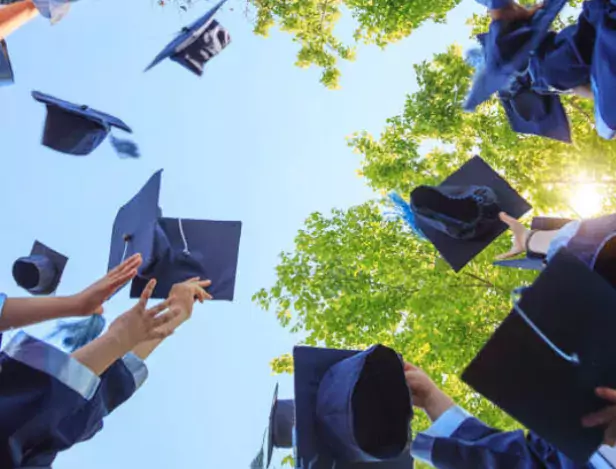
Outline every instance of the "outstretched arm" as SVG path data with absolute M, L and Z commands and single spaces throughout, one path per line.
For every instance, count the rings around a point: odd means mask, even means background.
M 0 9 L 0 39 L 6 38 L 6 37 L 29 21 L 38 16 L 38 10 L 32 1 L 28 0 L 23 0 L 4 7 Z
M 169 305 L 169 300 L 162 302 L 147 310 L 147 302 L 150 298 L 156 284 L 156 280 L 151 280 L 144 290 L 139 301 L 136 305 L 114 321 L 107 332 L 98 338 L 73 353 L 71 356 L 87 367 L 94 373 L 99 376 L 111 366 L 114 362 L 122 357 L 143 341 L 162 340 L 174 331 L 168 324 L 181 313 L 177 310 L 167 309 Z
M 176 284 L 172 287 L 168 300 L 170 309 L 178 312 L 177 316 L 170 321 L 169 326 L 173 331 L 190 318 L 192 314 L 194 303 L 196 300 L 202 303 L 204 300 L 213 298 L 203 289 L 211 285 L 211 281 L 200 281 L 199 278 L 193 278 L 184 282 Z M 164 339 L 153 340 L 142 342 L 133 349 L 133 353 L 142 360 L 147 359 L 152 352 L 161 344 Z
M 99 314 L 103 312 L 103 303 L 137 274 L 137 270 L 142 261 L 141 255 L 135 254 L 114 269 L 110 271 L 102 278 L 78 294 L 65 297 L 44 297 L 6 298 L 2 307 L 2 298 L 0 298 L 0 332 L 13 328 L 18 328 L 53 319 L 75 316 L 88 316 L 92 314 Z

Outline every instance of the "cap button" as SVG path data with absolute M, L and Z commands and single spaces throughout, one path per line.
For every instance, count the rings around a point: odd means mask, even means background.
M 124 234 L 123 236 L 123 240 L 126 242 L 132 240 L 132 235 L 128 234 Z
M 80 109 L 85 111 L 86 109 L 87 111 L 88 107 L 87 105 L 82 105 L 81 104 Z

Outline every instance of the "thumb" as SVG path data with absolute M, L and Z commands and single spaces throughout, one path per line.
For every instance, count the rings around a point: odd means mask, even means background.
M 92 314 L 96 314 L 100 315 L 103 314 L 104 310 L 103 306 L 102 305 L 98 307 L 92 312 Z
M 522 252 L 523 251 L 521 251 L 517 249 L 513 249 L 507 252 L 496 256 L 497 261 L 498 260 L 505 260 L 516 256 Z

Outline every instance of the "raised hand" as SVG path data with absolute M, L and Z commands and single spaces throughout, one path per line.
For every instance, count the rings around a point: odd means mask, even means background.
M 404 365 L 405 378 L 412 395 L 413 405 L 424 410 L 428 415 L 433 422 L 448 409 L 454 405 L 453 400 L 436 386 L 436 385 L 423 370 L 407 362 Z
M 498 9 L 490 10 L 490 15 L 493 20 L 500 21 L 520 21 L 529 20 L 539 9 L 543 8 L 543 4 L 538 4 L 530 7 L 526 7 L 512 1 L 508 6 Z
M 512 248 L 507 252 L 497 256 L 497 259 L 501 260 L 510 258 L 525 252 L 526 248 L 526 244 L 530 231 L 520 222 L 516 219 L 501 211 L 499 218 L 508 225 L 512 232 Z
M 194 277 L 183 282 L 173 285 L 168 298 L 170 308 L 179 311 L 179 316 L 183 322 L 191 317 L 195 301 L 202 303 L 206 300 L 213 299 L 211 295 L 205 291 L 205 288 L 211 285 L 211 281 L 207 280 L 202 281 L 199 277 Z
M 135 306 L 117 318 L 109 327 L 109 334 L 111 334 L 124 350 L 128 351 L 137 345 L 143 342 L 153 340 L 161 340 L 172 334 L 174 329 L 170 322 L 180 315 L 179 309 L 169 309 L 170 300 L 166 300 L 149 309 L 147 307 L 147 303 L 151 296 L 156 284 L 156 279 L 151 279 L 144 289 L 138 302 Z
M 94 314 L 102 314 L 104 310 L 103 303 L 109 299 L 117 290 L 134 278 L 137 274 L 138 269 L 142 262 L 141 254 L 135 254 L 110 271 L 103 277 L 79 293 L 72 297 L 76 304 L 76 309 L 80 315 L 87 316 Z
M 585 416 L 582 420 L 582 425 L 585 427 L 591 427 L 604 426 L 604 444 L 611 446 L 616 446 L 616 390 L 604 387 L 600 387 L 595 390 L 597 396 L 607 401 L 612 404 L 599 411 Z

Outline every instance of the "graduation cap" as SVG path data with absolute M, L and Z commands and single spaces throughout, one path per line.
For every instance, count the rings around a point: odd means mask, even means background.
M 47 114 L 42 141 L 42 145 L 63 153 L 80 156 L 89 154 L 96 149 L 109 134 L 112 128 L 115 127 L 132 134 L 131 129 L 121 120 L 115 117 L 84 105 L 77 105 L 33 90 L 32 95 L 34 99 L 46 105 L 47 109 Z M 116 150 L 123 150 L 115 145 Z
M 12 270 L 13 277 L 18 285 L 33 295 L 49 295 L 56 291 L 59 284 L 68 259 L 67 257 L 39 242 L 35 241 L 29 256 L 21 257 L 14 262 Z
M 263 467 L 269 467 L 271 463 L 274 448 L 293 448 L 293 431 L 295 423 L 295 401 L 292 399 L 278 400 L 278 383 L 275 388 L 272 404 L 270 412 L 268 429 L 267 434 L 267 464 Z
M 65 17 L 70 9 L 70 4 L 79 0 L 32 0 L 41 15 L 42 16 L 50 20 L 53 25 Z
M 433 245 L 456 272 L 460 270 L 508 228 L 499 218 L 500 211 L 505 212 L 518 219 L 532 208 L 522 197 L 479 156 L 474 156 L 437 187 L 420 186 L 411 193 L 410 211 L 414 213 L 414 224 Z
M 467 111 L 472 111 L 479 105 L 489 99 L 492 94 L 498 91 L 507 90 L 515 77 L 527 69 L 531 56 L 544 40 L 553 21 L 565 5 L 567 0 L 546 0 L 542 8 L 538 10 L 529 20 L 520 20 L 512 22 L 500 20 L 492 21 L 488 33 L 478 37 L 484 48 L 486 58 L 484 67 L 476 73 L 464 107 Z
M 213 17 L 226 0 L 223 0 L 192 24 L 182 29 L 178 36 L 159 53 L 145 71 L 149 70 L 168 57 L 183 66 L 198 76 L 202 75 L 205 64 L 212 58 L 221 52 L 231 41 L 229 34 Z
M 387 469 L 407 469 L 413 465 L 409 450 L 410 438 L 410 423 L 413 414 L 410 393 L 405 381 L 402 360 L 394 350 L 377 344 L 363 352 L 305 347 L 294 347 L 296 461 L 297 467 L 316 469 L 351 469 L 360 468 Z
M 149 279 L 156 278 L 157 283 L 152 298 L 166 298 L 174 284 L 197 276 L 204 280 L 208 279 L 212 281 L 209 291 L 215 300 L 233 300 L 241 231 L 241 221 L 218 221 L 172 218 L 164 218 L 158 203 L 159 199 L 162 169 L 152 176 L 141 190 L 126 204 L 120 208 L 113 225 L 108 271 L 135 253 L 140 253 L 143 259 L 137 276 L 131 283 L 130 298 L 139 298 Z
M 541 270 L 545 267 L 546 263 L 543 256 L 538 257 L 528 253 L 527 252 L 526 257 L 517 259 L 511 259 L 501 260 L 493 262 L 493 265 L 502 267 L 515 268 L 526 270 Z M 531 224 L 531 230 L 546 231 L 559 230 L 573 220 L 564 218 L 548 217 L 533 217 Z
M 0 40 L 0 86 L 10 85 L 14 83 L 14 75 L 6 42 L 5 40 Z
M 566 248 L 561 248 L 530 288 L 524 289 L 520 300 L 464 372 L 461 379 L 525 426 L 555 446 L 570 459 L 581 464 L 587 462 L 603 441 L 603 428 L 582 428 L 581 417 L 604 408 L 607 403 L 596 396 L 595 388 L 599 386 L 616 387 L 616 343 L 613 339 L 613 332 L 616 328 L 616 291 L 599 275 L 590 269 Z

